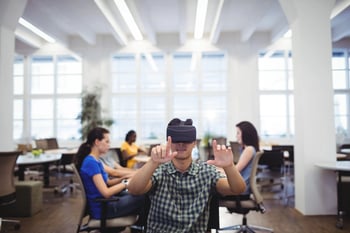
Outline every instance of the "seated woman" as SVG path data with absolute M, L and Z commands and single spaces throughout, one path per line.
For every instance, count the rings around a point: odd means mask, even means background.
M 123 159 L 127 161 L 127 167 L 130 168 L 134 168 L 134 167 L 137 162 L 133 157 L 139 154 L 139 153 L 146 154 L 146 151 L 145 151 L 136 145 L 136 138 L 137 136 L 135 131 L 134 130 L 130 130 L 126 135 L 125 137 L 125 141 L 121 144 L 121 150 Z
M 87 141 L 80 146 L 76 158 L 76 165 L 80 173 L 86 193 L 90 216 L 95 219 L 101 219 L 101 204 L 95 201 L 96 198 L 109 198 L 114 195 L 119 196 L 119 201 L 108 203 L 107 217 L 110 218 L 136 214 L 140 213 L 144 204 L 144 196 L 135 196 L 131 195 L 126 191 L 127 187 L 127 184 L 108 179 L 108 176 L 103 167 L 100 157 L 108 151 L 110 146 L 109 131 L 103 128 L 97 127 L 90 131 L 87 137 Z
M 249 180 L 252 168 L 253 159 L 259 149 L 259 139 L 257 131 L 253 124 L 247 121 L 242 121 L 236 125 L 236 137 L 237 141 L 242 147 L 242 151 L 238 161 L 236 167 L 241 174 L 246 184 L 246 191 L 241 195 L 246 195 L 248 199 L 251 192 L 250 187 Z

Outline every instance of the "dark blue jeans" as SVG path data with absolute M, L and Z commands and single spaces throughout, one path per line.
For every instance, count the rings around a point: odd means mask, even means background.
M 141 213 L 144 207 L 145 201 L 145 196 L 143 195 L 132 195 L 127 192 L 128 191 L 124 191 L 115 196 L 119 198 L 119 201 L 113 202 L 108 203 L 108 205 L 107 218 L 111 218 L 124 216 L 131 215 L 137 215 Z

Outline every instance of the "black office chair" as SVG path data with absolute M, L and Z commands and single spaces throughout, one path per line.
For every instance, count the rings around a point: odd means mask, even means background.
M 61 158 L 58 162 L 55 167 L 50 170 L 50 173 L 54 171 L 57 178 L 60 179 L 68 177 L 69 179 L 68 183 L 64 183 L 59 185 L 59 186 L 54 189 L 55 194 L 60 194 L 61 196 L 68 192 L 69 191 L 72 193 L 76 188 L 78 184 L 74 183 L 73 180 L 74 173 L 73 169 L 70 165 L 74 162 L 74 158 L 76 153 L 62 153 L 62 157 Z
M 102 198 L 100 199 L 96 199 L 96 201 L 101 203 L 102 206 L 101 219 L 94 219 L 90 218 L 88 211 L 87 200 L 85 190 L 79 173 L 75 165 L 71 164 L 74 172 L 76 181 L 79 185 L 79 190 L 80 188 L 83 203 L 80 214 L 78 226 L 76 231 L 77 233 L 82 232 L 89 232 L 94 230 L 98 230 L 102 233 L 109 232 L 109 230 L 113 230 L 113 232 L 119 232 L 123 231 L 126 227 L 130 227 L 138 221 L 138 215 L 133 215 L 114 218 L 107 219 L 107 206 L 108 202 L 114 201 L 118 201 L 118 198 L 112 198 L 106 199 Z M 88 218 L 87 222 L 84 222 L 85 217 L 89 217 Z
M 0 194 L 0 208 L 11 205 L 11 204 L 15 203 L 16 199 L 16 191 L 14 183 L 14 170 L 16 163 L 17 157 L 22 153 L 19 151 L 12 151 L 10 152 L 0 152 L 0 181 L 1 185 Z M 20 220 L 15 220 L 5 219 L 1 218 L 2 213 L 0 216 L 0 232 L 3 225 L 8 224 L 13 225 L 17 231 L 20 227 Z
M 261 190 L 266 189 L 272 188 L 277 186 L 281 186 L 280 187 L 282 191 L 284 188 L 285 169 L 284 164 L 284 155 L 283 151 L 279 150 L 264 150 L 264 152 L 259 162 L 259 166 L 258 167 L 259 171 L 258 178 L 257 176 L 259 186 Z
M 234 158 L 234 162 L 235 164 L 238 163 L 242 150 L 242 145 L 240 144 L 236 141 L 231 141 L 229 142 L 233 153 Z
M 220 207 L 226 207 L 230 213 L 237 213 L 243 215 L 242 224 L 220 228 L 216 232 L 228 230 L 236 230 L 240 233 L 254 233 L 256 229 L 258 231 L 273 232 L 273 229 L 267 228 L 265 227 L 248 225 L 246 215 L 251 211 L 255 211 L 265 213 L 265 208 L 263 204 L 263 198 L 259 191 L 256 181 L 258 168 L 258 164 L 263 152 L 257 152 L 256 156 L 254 157 L 252 170 L 250 176 L 250 185 L 252 193 L 249 198 L 239 198 L 242 196 L 236 196 L 218 197 L 218 202 Z

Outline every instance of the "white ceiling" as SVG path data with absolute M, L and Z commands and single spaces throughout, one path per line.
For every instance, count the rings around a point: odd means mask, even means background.
M 96 37 L 100 35 L 112 35 L 112 28 L 93 0 L 28 0 L 22 17 L 60 42 L 68 47 L 72 39 L 78 37 L 87 43 L 92 45 L 96 43 Z M 145 39 L 156 45 L 160 35 L 169 34 L 177 35 L 180 44 L 182 44 L 188 39 L 192 39 L 194 28 L 196 4 L 198 0 L 125 0 L 131 11 Z M 271 41 L 278 36 L 280 36 L 288 30 L 288 22 L 277 0 L 225 0 L 220 16 L 213 43 L 215 43 L 220 40 L 220 36 L 225 32 L 230 32 L 239 33 L 241 41 L 248 41 L 256 32 L 265 32 L 269 33 Z M 332 19 L 332 35 L 334 41 L 340 40 L 346 37 L 350 37 L 350 15 L 349 0 L 336 0 L 335 10 L 340 8 L 342 12 Z M 209 38 L 217 10 L 220 0 L 209 0 L 209 4 L 205 26 L 205 37 Z M 117 21 L 130 40 L 132 40 L 131 35 L 115 6 L 112 0 L 104 0 L 109 6 Z M 29 46 L 21 40 L 16 40 L 16 46 Z M 19 24 L 16 30 L 24 30 Z M 40 41 L 35 47 L 40 47 L 43 41 Z M 119 44 L 117 39 L 114 41 Z

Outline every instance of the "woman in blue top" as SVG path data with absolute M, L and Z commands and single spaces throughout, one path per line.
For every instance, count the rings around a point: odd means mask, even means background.
M 257 131 L 253 124 L 247 121 L 242 121 L 236 125 L 236 137 L 237 141 L 242 147 L 242 151 L 239 159 L 236 165 L 236 167 L 241 174 L 246 184 L 246 191 L 241 195 L 246 195 L 249 197 L 250 192 L 251 192 L 250 188 L 249 179 L 252 168 L 252 163 L 257 151 L 259 151 L 259 139 Z
M 95 201 L 96 198 L 109 198 L 114 195 L 119 196 L 119 201 L 115 202 L 109 202 L 107 216 L 109 218 L 124 216 L 132 214 L 139 214 L 141 211 L 144 204 L 144 196 L 134 196 L 127 193 L 127 184 L 122 182 L 117 183 L 112 179 L 108 179 L 108 176 L 103 167 L 100 157 L 108 151 L 110 146 L 109 131 L 98 126 L 90 131 L 87 137 L 87 141 L 80 146 L 78 151 L 76 164 L 81 176 L 87 196 L 87 200 L 90 214 L 93 219 L 101 219 L 101 204 Z

